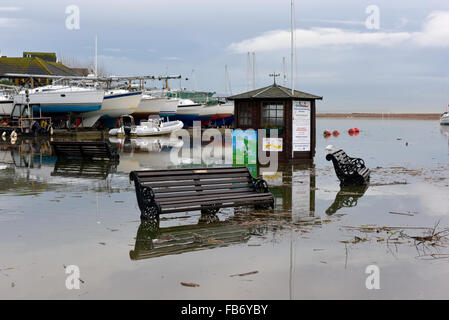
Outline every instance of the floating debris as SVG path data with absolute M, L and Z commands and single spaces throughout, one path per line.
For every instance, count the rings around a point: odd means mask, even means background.
M 179 283 L 183 286 L 190 287 L 199 287 L 200 285 L 196 283 L 189 283 L 185 282 L 181 282 Z
M 413 216 L 416 214 L 409 212 L 405 213 L 399 212 L 395 212 L 391 211 L 389 212 L 390 214 L 403 215 L 409 216 Z
M 234 277 L 238 276 L 240 277 L 249 275 L 256 274 L 259 272 L 257 271 L 253 271 L 249 272 L 237 274 L 230 275 L 230 277 Z

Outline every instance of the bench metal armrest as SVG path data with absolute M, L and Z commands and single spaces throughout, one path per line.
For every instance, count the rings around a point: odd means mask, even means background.
M 265 180 L 261 178 L 257 178 L 257 179 L 252 177 L 252 182 L 257 193 L 268 193 L 269 191 L 268 184 Z
M 350 158 L 350 163 L 352 164 L 358 168 L 364 168 L 365 166 L 364 160 L 360 158 Z

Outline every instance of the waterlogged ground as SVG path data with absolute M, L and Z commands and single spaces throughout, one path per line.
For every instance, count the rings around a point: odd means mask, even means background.
M 437 121 L 340 119 L 319 119 L 318 123 L 317 155 L 313 166 L 297 165 L 282 166 L 277 174 L 266 175 L 276 200 L 275 211 L 255 211 L 251 209 L 222 209 L 217 218 L 201 217 L 199 213 L 184 213 L 164 216 L 158 225 L 140 222 L 133 184 L 129 185 L 128 174 L 130 170 L 149 168 L 171 168 L 170 152 L 181 145 L 167 139 L 139 139 L 131 141 L 112 140 L 122 149 L 119 165 L 83 163 L 60 163 L 52 155 L 47 141 L 18 141 L 13 145 L 6 141 L 0 143 L 0 299 L 26 298 L 99 299 L 105 298 L 146 299 L 267 299 L 339 298 L 348 299 L 449 298 L 449 247 L 445 229 L 449 227 L 449 128 L 440 128 Z M 341 190 L 333 169 L 325 159 L 327 145 L 342 148 L 349 154 L 363 158 L 371 170 L 371 186 L 366 190 Z M 366 288 L 367 266 L 378 266 L 380 290 Z M 80 269 L 80 289 L 67 290 L 66 283 L 71 264 Z M 320 135 L 326 129 L 340 131 L 340 136 L 326 139 Z M 346 129 L 356 126 L 362 130 L 358 136 L 348 136 Z M 189 159 L 184 158 L 177 166 L 191 166 Z

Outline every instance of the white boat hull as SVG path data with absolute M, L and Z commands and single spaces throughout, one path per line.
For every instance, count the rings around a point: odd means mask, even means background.
M 0 100 L 0 117 L 6 116 L 10 116 L 14 105 L 14 101 L 10 100 Z
M 142 117 L 146 118 L 150 115 L 159 115 L 163 117 L 174 115 L 176 114 L 179 100 L 178 99 L 156 98 L 142 98 L 136 110 L 134 111 L 133 116 Z
M 44 92 L 39 91 L 30 93 L 29 96 L 29 103 L 39 105 L 42 113 L 64 113 L 73 112 L 77 113 L 88 112 L 92 112 L 100 110 L 103 102 L 104 92 L 99 90 L 91 90 L 87 89 L 83 90 L 72 90 L 68 88 L 66 89 L 61 89 L 52 91 Z M 14 96 L 14 104 L 27 104 L 26 96 L 23 92 Z
M 122 93 L 109 95 L 105 95 L 102 105 L 101 110 L 87 113 L 82 115 L 83 117 L 83 127 L 92 127 L 99 119 L 103 117 L 112 118 L 117 118 L 124 114 L 129 114 L 136 110 L 140 102 L 142 96 L 142 92 L 128 92 L 126 93 Z

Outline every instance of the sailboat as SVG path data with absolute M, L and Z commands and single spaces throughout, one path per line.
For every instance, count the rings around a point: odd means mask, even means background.
M 129 114 L 138 108 L 142 97 L 142 91 L 132 91 L 121 89 L 115 89 L 113 90 L 106 90 L 104 93 L 104 97 L 101 109 L 96 111 L 82 114 L 83 120 L 83 127 L 92 127 L 98 120 L 102 121 L 104 127 L 114 127 L 119 117 L 124 114 Z
M 13 107 L 14 103 L 14 99 L 12 95 L 8 94 L 5 92 L 0 92 L 0 117 L 9 117 L 11 114 Z
M 14 96 L 14 104 L 20 104 L 24 105 L 28 104 L 26 95 L 28 91 L 29 100 L 29 104 L 33 106 L 33 112 L 52 113 L 67 113 L 71 112 L 76 113 L 97 111 L 101 109 L 104 95 L 104 92 L 95 88 L 85 88 L 72 86 L 58 85 L 49 85 L 47 86 L 20 91 L 17 95 Z
M 170 117 L 175 115 L 177 111 L 179 100 L 175 98 L 161 97 L 157 97 L 153 95 L 147 93 L 143 94 L 142 98 L 137 108 L 132 115 L 138 120 L 143 119 L 147 119 L 151 115 L 158 115 L 161 117 Z

